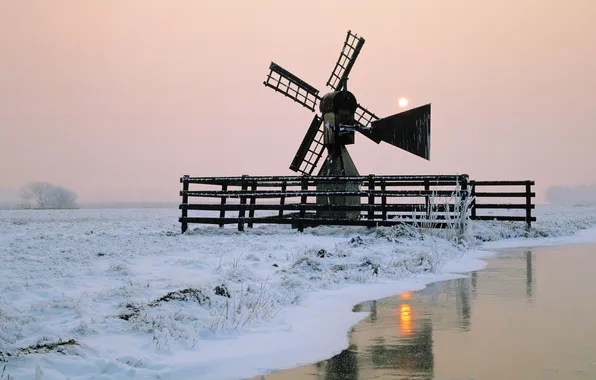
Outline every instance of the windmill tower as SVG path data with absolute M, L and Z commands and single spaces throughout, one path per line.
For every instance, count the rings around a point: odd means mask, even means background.
M 318 90 L 272 61 L 269 67 L 270 71 L 263 84 L 286 96 L 315 113 L 311 123 L 290 165 L 290 169 L 303 175 L 311 176 L 326 150 L 328 152 L 316 176 L 360 176 L 346 146 L 355 143 L 355 131 L 360 133 L 378 144 L 383 141 L 427 160 L 430 160 L 430 104 L 429 104 L 380 119 L 373 113 L 359 104 L 354 94 L 347 89 L 348 78 L 356 59 L 364 45 L 365 39 L 348 31 L 340 56 L 326 84 L 333 90 L 321 97 Z M 356 196 L 317 197 L 318 204 L 342 204 L 347 205 L 360 204 L 360 197 Z M 343 181 L 335 184 L 320 186 L 316 190 L 341 190 L 345 191 L 358 190 L 360 185 L 358 182 L 348 183 Z M 317 215 L 353 219 L 358 218 L 359 212 L 327 211 Z

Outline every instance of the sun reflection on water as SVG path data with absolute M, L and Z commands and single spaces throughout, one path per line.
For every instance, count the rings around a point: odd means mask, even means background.
M 399 312 L 400 330 L 402 335 L 406 335 L 412 333 L 412 310 L 410 305 L 404 303 L 400 305 Z

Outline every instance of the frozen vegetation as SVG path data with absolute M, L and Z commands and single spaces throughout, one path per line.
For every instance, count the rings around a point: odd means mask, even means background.
M 180 235 L 177 210 L 153 209 L 101 210 L 0 210 L 0 379 L 242 379 L 276 369 L 287 368 L 331 357 L 347 346 L 347 330 L 366 315 L 350 311 L 352 304 L 424 287 L 427 283 L 460 276 L 463 272 L 483 268 L 482 257 L 498 247 L 596 241 L 596 207 L 536 207 L 538 220 L 528 232 L 523 223 L 471 222 L 463 239 L 452 230 L 419 230 L 409 227 L 377 229 L 336 227 L 307 229 L 301 234 L 287 226 L 258 226 L 241 234 L 232 228 L 201 227 Z

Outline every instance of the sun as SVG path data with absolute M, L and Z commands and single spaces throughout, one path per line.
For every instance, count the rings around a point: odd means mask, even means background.
M 398 101 L 398 103 L 399 107 L 403 108 L 407 106 L 408 104 L 408 99 L 404 97 L 401 97 Z

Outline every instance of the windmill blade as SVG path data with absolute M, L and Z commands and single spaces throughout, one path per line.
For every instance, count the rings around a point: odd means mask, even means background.
M 346 39 L 343 46 L 340 56 L 333 70 L 331 75 L 326 84 L 335 90 L 339 90 L 345 83 L 357 57 L 361 49 L 365 42 L 365 38 L 359 37 L 348 30 Z
M 322 120 L 316 113 L 291 164 L 290 169 L 296 172 L 310 176 L 316 167 L 324 151 L 325 147 L 323 142 L 324 134 L 322 127 Z
M 360 105 L 358 105 L 355 111 L 354 117 L 356 122 L 361 124 L 362 126 L 367 127 L 369 126 L 372 121 L 379 119 L 375 114 Z
M 307 83 L 288 71 L 271 61 L 270 67 L 270 71 L 265 81 L 263 82 L 265 86 L 269 87 L 276 91 L 281 93 L 314 112 L 317 104 L 320 100 L 317 89 Z
M 429 161 L 430 157 L 430 126 L 431 104 L 422 106 L 381 119 L 372 121 L 370 131 L 361 132 L 366 136 L 377 143 L 383 141 L 423 158 Z

